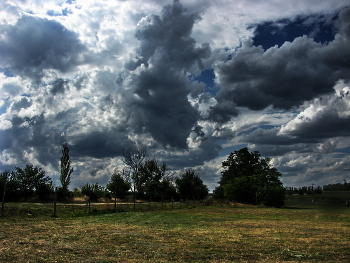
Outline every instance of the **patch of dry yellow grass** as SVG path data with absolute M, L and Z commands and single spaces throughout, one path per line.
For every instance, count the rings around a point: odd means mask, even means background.
M 295 211 L 295 210 L 248 207 L 211 207 L 207 208 L 139 213 L 121 213 L 69 219 L 23 220 L 16 219 L 16 221 L 1 219 L 0 248 L 0 262 L 7 262 L 286 262 L 350 262 L 350 257 L 350 221 L 343 217 L 340 221 L 331 216 L 327 219 L 324 214 L 315 219 L 319 212 L 308 210 Z M 348 212 L 343 214 L 349 216 Z

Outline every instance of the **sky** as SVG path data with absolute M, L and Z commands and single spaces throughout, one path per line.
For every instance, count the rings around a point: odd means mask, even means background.
M 0 2 L 0 171 L 13 170 L 29 163 L 42 167 L 58 187 L 62 145 L 68 142 L 73 171 L 71 178 L 71 188 L 80 187 L 87 182 L 105 185 L 115 171 L 123 167 L 121 158 L 123 150 L 146 145 L 149 157 L 164 161 L 178 176 L 185 168 L 193 168 L 212 191 L 220 178 L 221 164 L 232 151 L 247 147 L 252 151 L 259 151 L 263 157 L 270 157 L 272 165 L 283 174 L 281 179 L 285 186 L 322 185 L 350 180 L 350 5 L 348 0 L 301 0 L 287 1 L 265 0 L 190 0 L 182 1 L 160 0 L 66 0 L 5 0 Z

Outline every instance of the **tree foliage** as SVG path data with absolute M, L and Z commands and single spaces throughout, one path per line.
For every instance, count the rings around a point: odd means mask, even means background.
M 61 172 L 60 177 L 61 185 L 62 186 L 57 188 L 57 196 L 58 200 L 63 201 L 67 201 L 67 199 L 72 198 L 73 198 L 73 192 L 72 194 L 69 190 L 69 186 L 71 181 L 71 175 L 73 172 L 73 168 L 71 168 L 72 161 L 71 160 L 70 161 L 68 144 L 66 142 L 62 147 L 61 168 Z
M 62 156 L 60 160 L 61 162 L 61 170 L 60 179 L 62 186 L 62 188 L 68 189 L 69 186 L 71 181 L 70 182 L 70 177 L 73 171 L 73 168 L 70 167 L 72 162 L 70 160 L 69 152 L 69 148 L 67 143 L 65 143 L 64 145 L 63 143 Z
M 134 212 L 136 209 L 136 193 L 138 188 L 139 190 L 141 183 L 139 169 L 141 165 L 146 157 L 147 153 L 147 148 L 145 147 L 136 147 L 127 150 L 123 149 L 122 158 L 123 163 L 126 165 L 129 170 L 130 177 L 132 185 L 134 205 Z
M 97 199 L 104 197 L 105 193 L 105 189 L 97 183 L 93 184 L 85 183 L 81 188 L 81 192 L 89 198 L 89 202 L 95 202 L 99 200 Z
M 5 201 L 18 201 L 22 199 L 26 201 L 30 198 L 36 198 L 42 201 L 49 201 L 53 194 L 53 187 L 52 182 L 50 177 L 46 176 L 44 171 L 39 167 L 35 167 L 31 164 L 27 164 L 24 168 L 16 167 L 14 172 L 6 171 L 2 172 L 0 176 L 0 191 L 2 194 L 6 184 L 6 192 Z
M 222 162 L 222 176 L 219 182 L 219 186 L 215 191 L 215 196 L 220 198 L 224 197 L 232 201 L 251 204 L 263 204 L 269 206 L 274 206 L 278 207 L 283 206 L 285 197 L 285 190 L 282 183 L 279 178 L 281 174 L 278 170 L 270 165 L 270 159 L 260 157 L 260 153 L 257 151 L 251 152 L 245 147 L 230 154 L 224 162 Z
M 176 189 L 172 183 L 172 174 L 169 167 L 164 163 L 166 162 L 160 163 L 155 159 L 145 161 L 140 167 L 139 170 L 139 176 L 140 182 L 137 190 L 140 196 L 149 197 L 149 199 L 157 200 L 164 199 L 164 198 L 169 200 L 174 197 L 175 197 L 176 193 Z
M 130 171 L 130 175 L 133 185 L 133 191 L 136 192 L 138 188 L 139 189 L 142 182 L 139 171 L 141 165 L 146 157 L 147 153 L 147 149 L 144 147 L 135 147 L 137 148 L 132 148 L 127 150 L 123 149 L 122 159 L 123 163 L 128 167 Z
M 193 169 L 189 168 L 188 168 L 175 180 L 177 188 L 181 196 L 181 198 L 186 200 L 203 199 L 208 195 L 208 190 L 207 186 L 203 184 L 203 182 Z
M 128 191 L 130 190 L 131 186 L 130 182 L 129 182 L 123 178 L 123 176 L 122 172 L 117 172 L 119 173 L 114 173 L 111 177 L 111 178 L 106 187 L 109 191 L 113 194 L 114 198 L 119 198 L 124 199 L 127 195 Z
M 31 164 L 27 164 L 25 168 L 21 168 L 17 167 L 15 169 L 16 171 L 12 183 L 16 188 L 19 187 L 19 189 L 14 189 L 15 191 L 18 190 L 26 202 L 27 199 L 35 196 L 42 200 L 46 201 L 50 198 L 50 194 L 53 192 L 53 188 L 51 178 L 45 175 L 45 171 L 44 171 L 39 167 L 35 167 Z
M 20 183 L 16 178 L 15 172 L 11 172 L 7 170 L 3 172 L 2 171 L 0 178 L 0 192 L 3 194 L 6 186 L 6 194 L 4 198 L 4 200 L 9 201 L 17 201 L 21 199 L 20 184 Z

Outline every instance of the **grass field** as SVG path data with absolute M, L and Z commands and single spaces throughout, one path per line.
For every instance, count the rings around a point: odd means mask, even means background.
M 0 237 L 0 262 L 350 262 L 350 208 L 343 205 L 340 194 L 331 194 L 326 195 L 312 196 L 288 196 L 286 202 L 286 208 L 280 209 L 231 204 L 207 206 L 200 206 L 192 208 L 170 209 L 141 212 L 127 212 L 84 214 L 81 208 L 70 206 L 59 208 L 60 217 L 56 218 L 51 217 L 52 207 L 33 204 L 11 208 L 21 212 L 21 216 L 6 216 L 0 219 L 1 228 Z

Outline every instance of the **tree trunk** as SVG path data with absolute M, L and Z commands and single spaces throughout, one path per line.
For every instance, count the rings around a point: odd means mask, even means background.
M 151 192 L 150 190 L 149 197 L 149 210 L 151 210 Z
M 6 186 L 7 182 L 5 180 L 4 186 L 2 198 L 1 214 L 1 217 L 4 217 L 4 210 L 5 210 L 4 206 L 5 198 Z
M 90 198 L 91 194 L 92 193 L 89 193 L 88 200 L 88 208 L 89 214 L 91 211 L 91 196 Z

